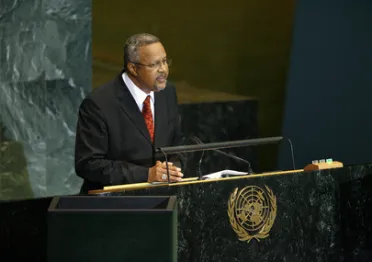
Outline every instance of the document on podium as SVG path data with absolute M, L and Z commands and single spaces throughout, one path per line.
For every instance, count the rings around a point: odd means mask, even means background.
M 200 180 L 204 180 L 222 178 L 226 177 L 243 176 L 248 175 L 248 173 L 246 172 L 237 171 L 233 170 L 224 170 L 220 171 L 201 176 L 200 179 Z M 178 182 L 170 182 L 172 183 L 176 183 L 189 182 L 194 180 L 198 180 L 198 178 L 184 178 L 186 179 L 182 179 L 182 181 Z M 151 185 L 168 184 L 168 181 L 164 181 L 162 182 L 150 182 Z
M 201 177 L 201 179 L 205 180 L 208 179 L 213 179 L 227 177 L 235 176 L 239 176 L 248 175 L 248 173 L 247 172 L 243 172 L 231 170 L 224 170 L 220 171 L 208 174 Z

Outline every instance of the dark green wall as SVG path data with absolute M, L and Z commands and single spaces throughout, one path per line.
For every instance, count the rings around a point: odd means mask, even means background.
M 372 1 L 368 0 L 351 1 L 345 0 L 299 0 L 296 11 L 296 27 L 294 31 L 294 37 L 290 73 L 286 96 L 285 120 L 283 122 L 283 134 L 291 138 L 293 143 L 298 167 L 302 167 L 314 160 L 329 158 L 342 162 L 346 165 L 351 165 L 372 162 L 372 141 L 371 137 L 372 127 L 371 115 L 372 111 L 372 29 Z M 285 170 L 292 166 L 288 148 L 283 148 L 279 161 L 279 166 Z

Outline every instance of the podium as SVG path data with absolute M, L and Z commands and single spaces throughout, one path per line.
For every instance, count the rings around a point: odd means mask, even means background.
M 81 262 L 85 261 L 94 262 L 108 261 L 113 262 L 147 261 L 172 262 L 177 261 L 177 202 L 175 196 L 66 196 L 53 198 L 49 207 L 47 216 L 48 234 L 47 252 L 49 262 Z
M 303 169 L 206 180 L 200 180 L 196 177 L 184 179 L 182 182 L 153 184 L 146 183 L 112 186 L 90 191 L 91 196 L 109 197 L 114 196 L 153 196 L 176 195 L 178 206 L 178 261 L 302 261 L 308 262 L 319 261 L 370 261 L 365 258 L 372 258 L 370 246 L 372 242 L 372 165 L 361 165 L 348 167 L 310 171 L 304 171 Z

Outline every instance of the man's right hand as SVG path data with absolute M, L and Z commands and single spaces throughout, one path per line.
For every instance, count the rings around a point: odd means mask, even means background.
M 157 161 L 155 165 L 149 169 L 148 182 L 166 182 L 168 179 L 166 165 L 166 163 L 164 162 Z M 172 182 L 178 182 L 182 180 L 183 174 L 181 173 L 181 169 L 176 166 L 172 165 L 174 164 L 170 162 L 168 162 L 168 166 L 170 178 L 171 183 Z

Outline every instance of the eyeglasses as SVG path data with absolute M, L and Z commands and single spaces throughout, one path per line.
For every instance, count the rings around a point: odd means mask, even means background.
M 147 67 L 154 70 L 156 69 L 156 70 L 160 69 L 162 65 L 168 66 L 169 68 L 172 63 L 172 59 L 166 58 L 168 59 L 162 59 L 164 60 L 160 61 L 147 65 L 139 63 L 133 62 L 131 63 L 138 65 Z

